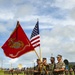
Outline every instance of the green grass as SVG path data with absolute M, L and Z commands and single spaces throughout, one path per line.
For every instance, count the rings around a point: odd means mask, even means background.
M 2 70 L 0 70 L 0 75 L 4 75 L 4 71 Z
M 11 75 L 13 74 L 6 73 L 5 74 L 3 70 L 0 70 L 0 75 Z M 27 74 L 21 73 L 17 74 L 20 75 L 25 75 Z M 74 75 L 74 72 L 72 72 L 72 75 Z M 17 75 L 15 72 L 13 75 Z M 71 75 L 69 73 L 68 71 L 68 75 Z M 31 75 L 30 73 L 29 75 Z M 65 73 L 65 75 L 66 75 L 66 74 Z
M 0 70 L 0 75 L 12 75 L 12 74 L 7 73 L 5 74 L 3 70 Z M 22 74 L 18 74 L 19 75 L 24 75 L 23 72 Z M 17 74 L 13 74 L 13 75 L 17 75 Z
M 4 75 L 12 75 L 12 74 L 3 74 Z M 25 75 L 23 74 L 18 74 L 19 75 Z M 17 74 L 13 74 L 14 75 L 18 75 Z

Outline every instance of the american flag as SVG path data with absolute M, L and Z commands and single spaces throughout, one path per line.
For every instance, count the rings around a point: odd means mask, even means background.
M 33 45 L 34 48 L 38 47 L 39 45 L 40 47 L 40 41 L 39 28 L 39 23 L 38 20 L 31 34 L 30 40 L 32 45 Z

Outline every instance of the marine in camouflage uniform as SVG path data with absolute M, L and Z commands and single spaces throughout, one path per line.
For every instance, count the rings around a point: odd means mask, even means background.
M 49 65 L 47 63 L 47 59 L 45 58 L 43 58 L 42 67 L 41 71 L 41 75 L 48 75 L 48 71 Z
M 59 55 L 57 57 L 58 63 L 57 61 L 56 66 L 54 70 L 55 71 L 55 75 L 66 75 L 64 74 L 65 68 L 65 64 L 62 60 L 62 57 L 63 56 Z
M 55 71 L 54 73 L 55 65 L 55 59 L 56 58 L 52 57 L 50 59 L 51 64 L 50 62 L 48 70 L 48 75 L 54 75 Z
M 42 66 L 41 61 L 40 59 L 37 59 L 37 64 L 34 68 L 34 75 L 41 75 L 41 70 Z

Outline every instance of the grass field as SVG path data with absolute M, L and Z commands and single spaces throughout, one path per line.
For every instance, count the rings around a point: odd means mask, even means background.
M 0 75 L 4 75 L 4 71 L 0 70 Z
M 2 70 L 0 70 L 0 75 L 33 75 L 31 73 L 27 74 L 22 73 L 24 72 L 17 74 L 18 73 L 11 74 L 13 73 L 4 73 L 4 71 Z M 69 73 L 64 75 L 74 75 L 74 72 L 71 72 L 71 74 L 68 72 Z
M 24 75 L 24 73 L 19 74 L 15 74 L 9 73 L 11 74 L 7 73 L 4 73 L 4 71 L 0 70 L 0 75 Z
M 12 75 L 12 74 L 2 74 L 3 75 Z M 25 75 L 23 74 L 18 74 L 19 75 Z M 13 74 L 14 75 L 18 75 L 17 74 Z

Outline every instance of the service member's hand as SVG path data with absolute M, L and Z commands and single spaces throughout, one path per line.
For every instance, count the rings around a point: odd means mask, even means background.
M 34 72 L 39 72 L 36 70 L 34 70 Z
M 58 72 L 60 70 L 58 69 L 54 69 L 55 72 Z

